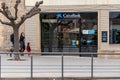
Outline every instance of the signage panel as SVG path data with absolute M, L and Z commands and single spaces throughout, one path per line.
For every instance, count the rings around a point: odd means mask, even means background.
M 87 40 L 87 43 L 92 43 L 92 40 Z
M 82 18 L 81 17 L 79 13 L 57 13 L 56 15 L 58 19 L 67 19 L 71 18 L 69 19 L 76 18 L 74 19 L 78 18 Z
M 88 34 L 88 30 L 82 30 L 82 34 Z
M 89 30 L 82 30 L 82 34 L 95 34 L 95 30 L 91 30 L 93 29 Z
M 102 31 L 102 42 L 107 42 L 107 31 Z
M 92 29 L 88 31 L 88 34 L 95 34 L 95 30 Z
M 72 46 L 75 46 L 75 42 L 77 41 L 73 40 L 72 41 Z

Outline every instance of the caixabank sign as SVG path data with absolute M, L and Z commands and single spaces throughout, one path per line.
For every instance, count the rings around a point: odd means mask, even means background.
M 72 18 L 70 19 L 75 18 L 81 18 L 80 14 L 78 13 L 57 13 L 56 15 L 58 19 L 67 19 Z

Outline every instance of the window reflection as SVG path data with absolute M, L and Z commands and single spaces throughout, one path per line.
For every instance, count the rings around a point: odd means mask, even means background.
M 110 20 L 109 18 L 110 22 L 109 20 L 110 24 L 110 43 L 113 44 L 119 44 L 120 42 L 120 12 L 110 12 Z

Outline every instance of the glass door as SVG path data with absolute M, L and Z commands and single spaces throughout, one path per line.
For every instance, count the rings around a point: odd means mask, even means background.
M 87 20 L 83 19 L 81 27 L 81 52 L 96 52 L 97 50 L 97 25 L 94 23 L 95 21 L 91 19 L 92 20 Z
M 79 33 L 79 19 L 59 19 L 57 23 L 58 23 L 57 32 L 57 38 L 58 44 L 57 42 L 58 48 L 57 46 L 58 50 L 58 51 L 63 52 L 79 52 L 79 39 L 78 41 Z

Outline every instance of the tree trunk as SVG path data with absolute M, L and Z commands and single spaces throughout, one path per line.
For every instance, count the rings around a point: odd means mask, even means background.
M 14 52 L 19 52 L 19 29 L 16 25 L 13 29 L 14 33 Z M 14 53 L 16 54 L 14 56 L 15 60 L 20 60 L 20 58 L 19 54 Z

